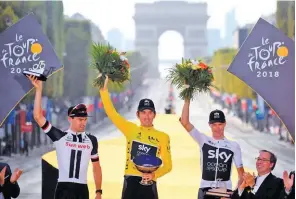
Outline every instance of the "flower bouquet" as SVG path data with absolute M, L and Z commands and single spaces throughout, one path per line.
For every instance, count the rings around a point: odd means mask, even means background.
M 190 100 L 194 98 L 194 94 L 198 92 L 207 92 L 209 91 L 214 79 L 213 76 L 212 71 L 212 67 L 210 67 L 204 63 L 200 60 L 183 59 L 182 57 L 182 61 L 179 65 L 178 62 L 174 67 L 169 69 L 169 73 L 167 77 L 167 79 L 171 81 L 172 85 L 175 85 L 178 89 L 182 89 L 181 90 L 179 97 L 184 100 L 185 99 L 190 99 Z
M 98 43 L 98 44 L 94 43 L 91 48 L 91 67 L 95 68 L 96 69 L 98 74 L 94 81 L 94 86 L 99 88 L 100 89 L 104 87 L 104 82 L 106 78 L 106 74 L 108 76 L 111 84 L 113 83 L 113 87 L 123 87 L 126 82 L 130 79 L 130 66 L 128 62 L 128 60 L 125 56 L 125 52 L 119 52 L 115 50 L 112 46 Z

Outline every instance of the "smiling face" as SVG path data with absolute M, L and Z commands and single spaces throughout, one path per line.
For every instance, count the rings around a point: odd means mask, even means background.
M 259 176 L 265 175 L 266 174 L 272 171 L 272 167 L 273 168 L 275 163 L 271 162 L 271 154 L 267 152 L 260 152 L 259 155 L 260 156 L 256 158 L 256 168 Z
M 224 137 L 224 129 L 226 125 L 226 121 L 225 123 L 218 122 L 214 122 L 216 123 L 210 123 L 209 125 L 211 129 L 213 137 L 217 139 L 220 139 Z
M 153 121 L 155 117 L 155 112 L 149 109 L 145 109 L 141 111 L 137 111 L 137 116 L 140 121 L 141 125 L 141 126 L 145 127 L 149 127 L 153 126 Z

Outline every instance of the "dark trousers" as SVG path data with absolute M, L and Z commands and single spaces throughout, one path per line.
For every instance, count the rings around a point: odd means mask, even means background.
M 68 182 L 58 182 L 56 187 L 55 194 L 55 199 L 89 199 L 89 192 L 87 184 L 83 184 Z
M 124 183 L 122 193 L 122 198 L 120 199 L 158 199 L 158 195 L 156 182 L 155 181 L 152 185 L 146 186 L 142 185 L 138 182 L 140 182 L 142 178 L 141 177 L 133 176 L 125 176 L 124 179 Z
M 219 199 L 222 197 L 215 196 L 205 195 L 208 190 L 212 188 L 200 188 L 198 192 L 198 199 Z M 227 192 L 231 192 L 233 190 L 228 190 L 227 188 Z

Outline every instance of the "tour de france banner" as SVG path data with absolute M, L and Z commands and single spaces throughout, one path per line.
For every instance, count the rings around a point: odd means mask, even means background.
M 18 103 L 33 87 L 26 75 L 33 75 L 44 82 L 53 72 L 62 69 L 62 65 L 57 56 L 51 44 L 46 36 L 43 32 L 41 26 L 35 17 L 33 13 L 26 16 L 0 34 L 0 105 L 0 126 L 1 126 L 8 114 Z
M 246 83 L 266 101 L 274 110 L 284 123 L 293 139 L 295 140 L 295 70 L 295 42 L 278 29 L 263 19 L 261 17 L 255 25 L 247 39 L 244 42 L 236 56 L 228 69 L 228 71 L 236 76 Z

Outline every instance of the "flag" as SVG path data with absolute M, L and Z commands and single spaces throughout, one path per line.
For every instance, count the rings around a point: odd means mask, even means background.
M 275 111 L 284 123 L 293 139 L 295 138 L 295 59 L 295 42 L 284 34 L 284 33 L 260 17 L 248 37 L 244 42 L 236 56 L 230 65 L 228 71 L 236 76 L 246 83 L 264 99 Z
M 0 108 L 0 127 L 4 121 L 9 114 L 9 113 L 18 103 L 33 87 L 31 83 L 23 73 L 25 71 L 43 71 L 43 75 L 47 77 L 56 71 L 62 68 L 62 65 L 57 56 L 53 48 L 45 34 L 42 32 L 42 28 L 33 14 L 29 14 L 7 29 L 0 34 Z

